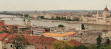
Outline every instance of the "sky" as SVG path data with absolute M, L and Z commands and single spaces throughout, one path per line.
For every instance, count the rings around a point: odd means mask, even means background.
M 20 11 L 25 10 L 23 11 L 30 10 L 28 11 L 35 10 L 103 10 L 106 6 L 106 4 L 108 8 L 111 9 L 111 3 L 108 2 L 111 2 L 111 0 L 0 0 L 0 11 Z

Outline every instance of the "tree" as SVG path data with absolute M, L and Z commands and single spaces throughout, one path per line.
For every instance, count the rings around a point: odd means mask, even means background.
M 26 38 L 22 35 L 20 36 L 16 36 L 12 38 L 12 42 L 14 43 L 12 43 L 16 49 L 23 49 L 27 46 L 25 45 L 29 45 L 29 43 Z
M 44 16 L 40 16 L 41 19 L 44 19 Z
M 60 20 L 60 17 L 58 16 L 55 18 L 58 20 Z
M 63 27 L 65 26 L 61 24 L 59 25 L 57 26 L 59 27 Z
M 91 45 L 87 45 L 88 49 L 98 49 L 97 46 L 98 45 L 92 44 Z
M 78 18 L 76 18 L 71 21 L 79 21 L 81 19 Z
M 105 44 L 110 44 L 110 42 L 109 38 L 107 38 Z
M 81 26 L 82 30 L 85 30 L 85 27 L 83 23 Z
M 23 16 L 27 17 L 30 15 L 27 14 Z
M 2 26 L 2 27 L 5 29 L 1 32 L 10 33 L 7 29 L 6 27 Z
M 1 32 L 9 33 L 11 33 L 6 29 Z
M 102 39 L 100 35 L 99 35 L 97 39 L 96 38 L 97 44 L 97 45 L 101 45 L 101 43 Z
M 52 43 L 52 49 L 72 49 L 73 46 L 70 42 L 66 41 L 56 41 Z
M 44 27 L 45 31 L 50 31 L 50 28 L 45 28 Z
M 111 45 L 101 45 L 99 49 L 111 49 Z
M 74 46 L 73 49 L 87 49 L 89 48 L 84 45 L 79 45 L 81 46 Z
M 73 21 L 70 19 L 65 19 L 68 21 Z

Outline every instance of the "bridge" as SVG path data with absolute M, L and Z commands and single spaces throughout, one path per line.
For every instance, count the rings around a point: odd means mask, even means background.
M 0 17 L 0 19 L 5 18 L 9 18 L 13 20 L 15 19 L 13 18 L 22 18 L 20 17 Z

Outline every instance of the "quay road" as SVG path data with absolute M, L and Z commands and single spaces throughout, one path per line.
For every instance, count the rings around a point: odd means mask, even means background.
M 111 23 L 98 23 L 92 22 L 88 22 L 76 21 L 69 21 L 57 20 L 43 20 L 41 21 L 48 22 L 60 22 L 73 24 L 86 24 L 99 25 L 104 25 L 109 26 Z

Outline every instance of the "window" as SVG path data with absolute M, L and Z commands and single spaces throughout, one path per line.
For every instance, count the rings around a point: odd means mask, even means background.
M 10 47 L 13 47 L 13 45 L 10 45 Z
M 3 49 L 7 49 L 6 43 L 5 42 L 3 47 L 5 48 Z

